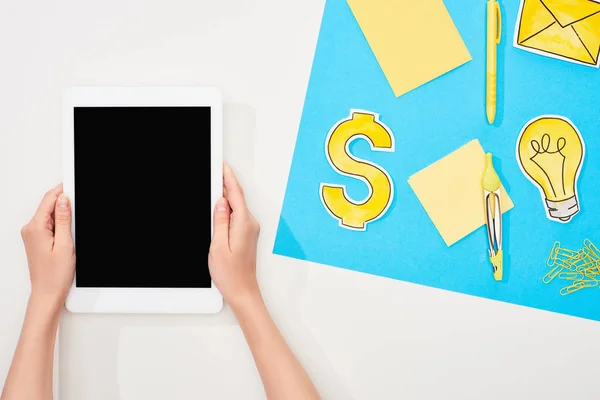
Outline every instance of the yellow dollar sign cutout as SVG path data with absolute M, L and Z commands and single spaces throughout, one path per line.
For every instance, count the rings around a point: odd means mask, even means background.
M 366 183 L 369 188 L 369 196 L 361 202 L 354 201 L 347 196 L 345 186 L 322 183 L 320 189 L 321 199 L 325 207 L 332 216 L 340 221 L 340 227 L 356 230 L 366 230 L 367 223 L 373 222 L 384 215 L 393 199 L 393 183 L 387 171 L 375 164 L 351 155 L 349 151 L 350 144 L 355 140 L 361 138 L 369 142 L 373 151 L 394 152 L 394 137 L 392 133 L 378 118 L 378 114 L 365 111 L 356 111 L 352 110 L 350 118 L 340 121 L 332 128 L 327 137 L 325 149 L 328 161 L 336 172 L 359 179 Z

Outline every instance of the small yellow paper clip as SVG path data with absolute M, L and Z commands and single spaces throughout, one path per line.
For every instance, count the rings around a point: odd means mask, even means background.
M 576 281 L 580 281 L 584 279 L 585 275 L 583 273 L 579 272 L 564 272 L 559 274 L 559 279 Z
M 576 251 L 560 247 L 559 247 L 556 252 L 555 258 L 557 259 L 566 260 L 570 260 L 578 254 L 578 251 Z
M 600 251 L 589 239 L 585 239 L 583 243 L 585 248 L 587 249 L 596 260 L 600 260 Z
M 550 266 L 554 266 L 554 265 L 556 262 L 558 249 L 560 249 L 560 242 L 556 241 L 553 246 L 551 250 L 547 261 L 547 265 Z
M 577 282 L 575 282 L 575 283 L 569 286 L 564 287 L 560 290 L 560 294 L 563 296 L 569 295 L 578 291 L 585 288 L 585 286 L 584 285 Z
M 546 284 L 550 283 L 553 279 L 557 277 L 564 269 L 565 268 L 559 265 L 557 266 L 556 266 L 547 273 L 542 279 L 542 281 Z

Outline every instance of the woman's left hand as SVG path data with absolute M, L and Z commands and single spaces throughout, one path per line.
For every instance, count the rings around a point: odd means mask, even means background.
M 46 193 L 38 209 L 30 222 L 23 227 L 21 232 L 27 255 L 33 297 L 42 297 L 49 300 L 57 300 L 63 305 L 74 278 L 75 264 L 75 257 L 74 244 L 71 231 L 71 206 L 68 198 L 63 192 L 62 183 Z

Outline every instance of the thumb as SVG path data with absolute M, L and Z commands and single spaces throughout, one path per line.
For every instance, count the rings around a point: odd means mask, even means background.
M 213 237 L 212 242 L 216 245 L 221 245 L 229 249 L 229 236 L 230 214 L 230 207 L 228 202 L 225 198 L 221 198 L 217 202 L 214 213 L 214 226 Z
M 55 229 L 55 242 L 54 247 L 73 247 L 73 242 L 71 230 L 71 207 L 70 202 L 66 194 L 62 193 L 58 198 L 55 205 L 54 215 Z

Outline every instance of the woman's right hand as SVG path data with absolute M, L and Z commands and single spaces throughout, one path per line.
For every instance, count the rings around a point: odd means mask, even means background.
M 212 278 L 217 287 L 236 315 L 249 346 L 262 379 L 267 397 L 273 400 L 319 400 L 319 395 L 306 372 L 293 354 L 271 317 L 262 299 L 256 277 L 256 266 L 257 244 L 259 233 L 259 224 L 248 210 L 242 189 L 230 167 L 224 164 L 224 197 L 217 202 L 214 214 L 214 232 L 209 254 L 209 266 Z
M 225 162 L 223 177 L 224 188 L 223 189 L 224 197 L 218 201 L 214 211 L 214 231 L 211 243 L 208 262 L 212 279 L 222 295 L 235 312 L 241 305 L 249 301 L 260 300 L 261 296 L 256 277 L 256 265 L 257 243 L 260 229 L 259 224 L 247 208 L 243 190 L 230 167 Z

